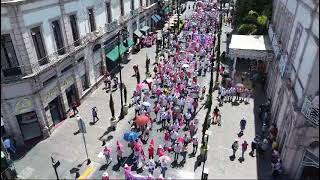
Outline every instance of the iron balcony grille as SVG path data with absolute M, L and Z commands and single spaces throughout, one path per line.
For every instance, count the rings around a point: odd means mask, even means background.
M 311 99 L 310 97 L 306 97 L 303 103 L 301 111 L 304 116 L 305 116 L 308 121 L 309 122 L 314 125 L 319 126 L 319 105 L 313 104 Z

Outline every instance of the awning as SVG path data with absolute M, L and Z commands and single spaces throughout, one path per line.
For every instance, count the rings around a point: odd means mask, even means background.
M 149 26 L 145 26 L 141 28 L 140 31 L 141 31 L 145 32 L 149 30 L 151 28 Z
M 153 21 L 157 23 L 159 20 L 159 19 L 154 16 L 156 15 L 152 15 L 151 17 Z
M 155 14 L 154 16 L 159 20 L 161 20 L 161 17 L 159 15 Z
M 109 52 L 108 52 L 106 56 L 110 59 L 110 60 L 115 61 L 119 58 L 119 49 L 120 49 L 120 54 L 123 55 L 127 50 L 127 48 L 122 44 L 121 43 L 120 48 L 118 48 L 120 46 L 116 46 Z M 129 45 L 129 42 L 128 43 Z
M 134 31 L 134 34 L 138 36 L 139 38 L 143 36 L 144 35 L 140 32 L 141 31 L 137 29 L 137 30 Z
M 128 47 L 129 48 L 133 46 L 134 45 L 134 41 L 131 39 L 127 39 Z

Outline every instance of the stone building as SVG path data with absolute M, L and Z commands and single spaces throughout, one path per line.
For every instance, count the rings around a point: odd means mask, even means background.
M 273 12 L 272 19 L 269 26 L 269 36 L 275 56 L 269 68 L 267 86 L 267 93 L 270 98 L 272 103 L 271 112 L 271 119 L 278 127 L 279 131 L 277 139 L 285 172 L 290 178 L 297 179 L 310 177 L 315 180 L 319 175 L 319 78 L 319 0 L 273 0 Z
M 106 69 L 113 70 L 116 59 L 108 56 L 108 53 L 116 48 L 118 43 L 117 32 L 122 28 L 126 28 L 128 32 L 127 38 L 128 47 L 120 45 L 127 53 L 132 45 L 132 38 L 135 31 L 144 28 L 146 31 L 154 26 L 154 18 L 158 5 L 155 0 L 1 0 L 1 114 L 3 118 L 5 132 L 16 140 L 18 145 L 25 145 L 49 136 L 61 121 L 67 118 L 70 105 L 75 101 L 81 103 L 84 97 L 93 91 L 101 80 Z M 127 39 L 121 38 L 121 42 Z

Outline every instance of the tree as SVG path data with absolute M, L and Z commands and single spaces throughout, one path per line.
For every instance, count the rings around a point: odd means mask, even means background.
M 238 30 L 238 34 L 246 35 L 255 34 L 258 30 L 256 25 L 252 24 L 243 24 L 238 28 L 237 32 Z
M 112 93 L 110 93 L 110 96 L 109 105 L 112 116 L 112 118 L 110 119 L 114 120 L 115 118 L 114 102 L 113 100 Z

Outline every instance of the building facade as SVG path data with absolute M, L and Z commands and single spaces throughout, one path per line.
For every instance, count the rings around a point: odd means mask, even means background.
M 314 178 L 319 177 L 319 73 L 319 0 L 273 0 L 273 12 L 272 19 L 269 26 L 269 37 L 272 44 L 275 55 L 269 70 L 267 85 L 267 93 L 270 98 L 272 103 L 271 112 L 271 120 L 276 124 L 279 131 L 277 140 L 285 173 L 294 179 L 306 178 L 309 177 Z
M 1 114 L 3 118 L 5 132 L 16 140 L 18 145 L 22 146 L 50 136 L 57 124 L 67 118 L 72 102 L 81 103 L 84 97 L 94 90 L 101 81 L 106 70 L 112 70 L 112 61 L 107 56 L 108 52 L 117 47 L 118 42 L 117 33 L 122 27 L 128 30 L 127 40 L 131 40 L 134 31 L 145 26 L 152 26 L 152 16 L 156 13 L 157 3 L 153 0 L 31 0 L 23 0 L 17 1 L 1 0 Z M 121 37 L 121 41 L 126 40 Z M 128 52 L 129 47 L 125 47 Z

